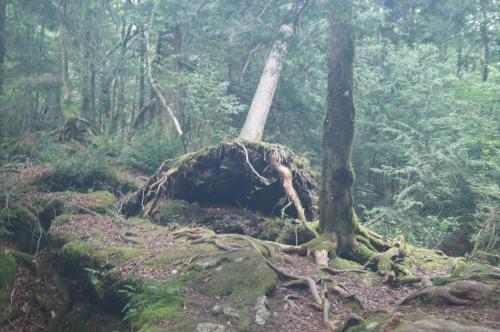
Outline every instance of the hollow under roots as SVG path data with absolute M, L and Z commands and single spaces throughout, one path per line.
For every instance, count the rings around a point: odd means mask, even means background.
M 127 215 L 150 214 L 156 210 L 160 199 L 176 198 L 208 205 L 220 204 L 242 207 L 277 215 L 286 213 L 289 217 L 312 220 L 316 216 L 315 206 L 317 186 L 307 170 L 307 164 L 286 147 L 275 144 L 257 143 L 223 142 L 216 146 L 205 148 L 197 152 L 186 154 L 174 160 L 167 160 L 141 189 L 129 196 L 123 201 L 121 211 Z

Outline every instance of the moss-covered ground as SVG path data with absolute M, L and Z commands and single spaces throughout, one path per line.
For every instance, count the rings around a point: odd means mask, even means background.
M 330 318 L 339 328 L 350 315 L 361 316 L 358 323 L 343 330 L 350 331 L 419 331 L 434 324 L 443 330 L 474 331 L 477 325 L 500 329 L 498 321 L 499 301 L 477 302 L 475 306 L 436 306 L 424 303 L 401 306 L 400 302 L 421 287 L 418 282 L 403 284 L 388 282 L 379 274 L 347 258 L 334 257 L 328 262 L 332 270 L 357 270 L 331 275 L 319 269 L 311 255 L 302 256 L 285 252 L 282 247 L 267 241 L 277 241 L 288 244 L 307 243 L 309 250 L 321 249 L 336 250 L 329 238 L 324 237 L 308 242 L 312 238 L 292 219 L 283 219 L 244 209 L 219 205 L 210 206 L 178 200 L 163 200 L 149 218 L 125 218 L 117 212 L 117 199 L 108 191 L 98 191 L 82 193 L 74 191 L 42 192 L 31 186 L 16 205 L 4 210 L 0 216 L 9 226 L 8 240 L 18 249 L 31 254 L 18 259 L 0 241 L 0 323 L 4 306 L 9 302 L 18 279 L 20 265 L 33 270 L 40 266 L 40 250 L 59 266 L 58 272 L 72 297 L 71 305 L 67 308 L 62 326 L 71 331 L 196 331 L 325 331 L 322 314 L 315 306 L 307 287 L 289 287 L 288 280 L 272 268 L 269 262 L 288 274 L 315 279 L 319 290 L 327 282 L 340 288 L 349 298 L 333 292 L 328 296 L 331 303 Z M 472 274 L 474 279 L 498 287 L 498 269 L 490 265 L 449 257 L 438 251 L 412 247 L 408 245 L 405 256 L 396 263 L 408 270 L 413 278 L 431 277 L 436 287 Z M 55 299 L 44 297 L 37 302 L 37 307 L 64 308 L 61 294 Z M 366 258 L 374 252 L 361 242 L 355 254 Z M 49 317 L 43 324 L 51 325 Z M 442 323 L 443 319 L 456 323 Z

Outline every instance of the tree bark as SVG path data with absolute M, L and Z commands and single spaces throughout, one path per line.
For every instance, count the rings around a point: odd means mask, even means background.
M 353 193 L 354 175 L 351 162 L 351 155 L 354 127 L 353 80 L 354 36 L 352 22 L 352 0 L 332 0 L 331 4 L 330 23 L 329 31 L 328 78 L 327 110 L 324 125 L 322 163 L 322 176 L 320 196 L 320 232 L 332 233 L 336 235 L 338 253 L 346 252 L 352 250 L 355 246 L 354 232 L 356 227 Z
M 480 3 L 481 16 L 480 29 L 481 40 L 482 54 L 482 64 L 481 73 L 482 81 L 485 82 L 488 80 L 489 70 L 489 45 L 488 26 L 488 22 L 486 4 L 486 0 L 481 0 Z
M 6 6 L 7 0 L 0 0 L 0 96 L 4 95 L 3 94 L 4 76 L 4 62 L 6 50 L 6 41 L 5 28 L 6 10 Z
M 145 60 L 144 62 L 145 50 L 145 46 L 144 35 L 142 32 L 140 37 L 139 56 L 139 88 L 138 105 L 138 109 L 140 110 L 144 107 L 145 97 L 145 81 L 144 68 Z
M 288 43 L 286 39 L 293 31 L 292 25 L 288 24 L 283 24 L 280 29 L 284 38 L 279 39 L 275 42 L 267 60 L 248 113 L 243 127 L 238 138 L 240 139 L 253 142 L 261 142 L 266 122 L 268 115 L 279 80 L 283 62 L 287 52 Z
M 182 146 L 185 153 L 189 153 L 189 144 L 177 118 L 172 109 L 168 104 L 165 97 L 156 83 L 153 76 L 152 71 L 152 65 L 149 59 L 150 42 L 149 41 L 149 31 L 153 24 L 155 12 L 158 4 L 158 0 L 157 0 L 152 11 L 148 27 L 145 32 L 146 50 L 145 55 L 145 59 L 148 77 L 151 86 L 153 91 L 163 107 L 166 111 L 169 118 L 173 123 L 176 131 L 181 141 Z
M 82 100 L 81 117 L 90 121 L 91 120 L 90 115 L 91 102 L 90 99 L 90 75 L 89 71 L 90 67 L 90 54 L 91 32 L 91 14 L 90 9 L 86 9 L 85 15 L 84 19 L 85 23 L 84 29 L 82 37 L 82 49 L 81 49 L 83 61 L 82 70 L 81 86 Z

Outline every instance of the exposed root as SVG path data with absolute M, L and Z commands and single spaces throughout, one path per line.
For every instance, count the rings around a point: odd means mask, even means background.
M 328 267 L 328 259 L 329 261 L 328 255 L 328 251 L 324 249 L 320 250 L 318 250 L 314 251 L 314 256 L 316 264 L 320 267 Z
M 255 176 L 265 185 L 270 185 L 271 183 L 271 181 L 259 174 L 255 169 L 251 163 L 249 159 L 249 156 L 248 151 L 244 145 L 245 144 L 236 143 L 237 147 L 238 146 L 244 151 L 245 157 L 246 162 L 249 167 Z
M 406 243 L 403 236 L 399 235 L 393 239 L 393 246 L 384 252 L 375 254 L 364 264 L 363 269 L 370 268 L 375 271 L 384 278 L 384 282 L 394 281 L 397 276 L 404 275 L 412 275 L 412 273 L 403 267 L 395 263 L 394 261 L 404 258 L 406 254 Z
M 368 271 L 360 269 L 335 269 L 325 266 L 319 268 L 321 269 L 321 270 L 328 273 L 332 275 L 337 275 L 339 274 L 352 272 L 355 273 L 368 273 Z
M 493 292 L 494 287 L 483 283 L 467 280 L 460 280 L 441 286 L 433 286 L 427 285 L 410 295 L 401 302 L 401 305 L 409 304 L 417 300 L 425 303 L 440 304 L 465 305 L 476 303 L 485 299 Z
M 358 307 L 362 310 L 366 310 L 361 300 L 357 295 L 349 293 L 349 292 L 339 285 L 338 285 L 334 279 L 328 277 L 324 280 L 328 282 L 328 289 L 332 292 L 339 296 L 344 300 L 348 302 L 352 303 Z
M 273 154 L 271 158 L 271 165 L 275 171 L 279 174 L 281 179 L 283 188 L 287 196 L 297 210 L 299 219 L 304 227 L 316 237 L 319 237 L 319 234 L 308 224 L 302 204 L 299 197 L 296 192 L 293 186 L 293 178 L 292 173 L 289 168 L 283 165 L 276 154 Z

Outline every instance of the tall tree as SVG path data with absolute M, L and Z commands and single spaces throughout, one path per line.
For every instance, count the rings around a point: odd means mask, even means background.
M 5 24 L 6 12 L 6 8 L 7 0 L 0 0 L 0 97 L 3 93 L 4 72 L 3 74 L 4 67 L 4 62 L 6 47 Z
M 288 47 L 287 38 L 293 31 L 292 25 L 287 23 L 280 27 L 281 38 L 275 41 L 272 48 L 261 76 L 247 116 L 243 127 L 240 133 L 239 138 L 244 140 L 256 142 L 261 141 L 268 115 L 278 83 L 283 63 Z
M 352 17 L 352 0 L 333 0 L 329 2 L 331 6 L 328 40 L 329 49 L 328 58 L 328 81 L 327 110 L 324 122 L 321 187 L 320 198 L 320 230 L 324 233 L 335 233 L 337 241 L 337 252 L 349 251 L 355 247 L 354 233 L 356 224 L 355 219 L 353 192 L 354 174 L 351 162 L 351 154 L 354 128 L 353 79 L 354 37 Z

